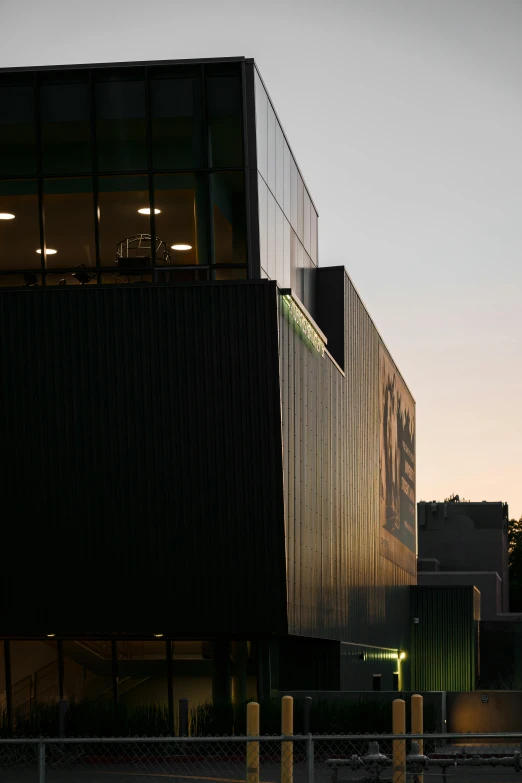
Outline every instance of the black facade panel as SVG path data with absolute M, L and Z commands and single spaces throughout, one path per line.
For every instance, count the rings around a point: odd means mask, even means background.
M 328 340 L 328 350 L 339 365 L 344 371 L 345 353 L 345 319 L 344 315 L 345 307 L 345 267 L 332 267 L 330 268 L 318 268 L 316 273 L 317 277 L 316 290 L 316 303 L 317 321 Z
M 128 287 L 11 291 L 0 294 L 0 356 L 2 377 L 1 474 L 3 503 L 0 635 L 104 633 L 168 634 L 180 638 L 234 637 L 287 632 L 275 283 L 261 282 L 177 287 Z

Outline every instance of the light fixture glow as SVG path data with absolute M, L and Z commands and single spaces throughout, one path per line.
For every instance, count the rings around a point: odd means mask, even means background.
M 137 211 L 141 214 L 148 215 L 152 214 L 151 213 L 151 209 L 149 208 L 141 208 Z M 154 210 L 154 214 L 160 214 L 161 210 L 156 208 Z
M 46 248 L 45 250 L 45 254 L 48 255 L 53 255 L 57 253 L 58 252 L 56 249 Z M 37 249 L 36 252 L 39 254 L 41 254 L 41 249 Z
M 398 660 L 404 660 L 406 657 L 406 653 L 404 652 L 399 652 L 397 656 Z
M 15 218 L 15 215 L 11 213 L 0 213 L 0 220 L 11 220 Z
M 153 635 L 155 636 L 153 637 L 160 638 L 164 636 L 164 634 L 162 633 L 157 633 Z
M 187 251 L 192 249 L 192 246 L 188 244 L 175 244 L 171 246 L 171 249 L 178 251 Z
M 55 636 L 55 634 L 53 633 L 48 633 L 47 636 L 48 637 L 50 638 Z

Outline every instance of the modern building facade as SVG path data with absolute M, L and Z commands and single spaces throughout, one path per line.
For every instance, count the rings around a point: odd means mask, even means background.
M 237 58 L 216 61 L 140 63 L 0 72 L 0 341 L 4 412 L 0 426 L 4 506 L 0 636 L 5 640 L 0 690 L 9 709 L 41 698 L 119 698 L 129 701 L 190 699 L 242 699 L 256 689 L 261 698 L 280 688 L 370 687 L 375 672 L 389 689 L 410 641 L 409 593 L 416 580 L 415 403 L 343 267 L 318 267 L 318 221 L 315 207 L 253 60 Z

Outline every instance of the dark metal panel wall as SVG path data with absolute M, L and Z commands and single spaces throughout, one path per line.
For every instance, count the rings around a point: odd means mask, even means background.
M 2 414 L 0 422 L 2 513 L 2 565 L 0 569 L 0 636 L 22 633 L 160 632 L 187 639 L 286 632 L 285 580 L 276 295 L 274 282 L 173 287 L 33 290 L 0 293 L 0 358 Z
M 477 604 L 478 591 L 473 586 L 450 587 L 430 587 L 420 586 L 411 588 L 411 687 L 415 690 L 469 691 L 475 689 L 478 669 L 478 630 L 480 615 L 480 610 Z
M 344 273 L 345 351 L 345 377 L 328 355 L 322 357 L 307 344 L 289 321 L 280 306 L 280 366 L 281 378 L 288 606 L 290 633 L 389 647 L 407 649 L 409 587 L 415 579 L 379 554 L 379 336 L 348 277 Z

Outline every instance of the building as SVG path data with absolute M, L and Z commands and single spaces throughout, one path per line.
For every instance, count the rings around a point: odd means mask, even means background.
M 5 641 L 0 690 L 10 710 L 36 698 L 111 698 L 135 702 L 178 698 L 240 700 L 256 690 L 261 699 L 280 688 L 370 687 L 376 672 L 390 689 L 409 642 L 409 589 L 415 582 L 415 402 L 343 267 L 318 267 L 318 214 L 253 60 L 233 59 L 5 70 L 0 73 L 0 323 L 4 415 L 1 421 L 3 499 L 0 635 Z
M 499 614 L 509 613 L 508 536 L 508 506 L 500 502 L 487 502 L 477 503 L 457 502 L 429 503 L 422 502 L 418 504 L 418 584 L 428 586 L 453 585 L 475 585 L 480 592 L 481 600 L 480 614 L 483 621 L 495 620 Z

